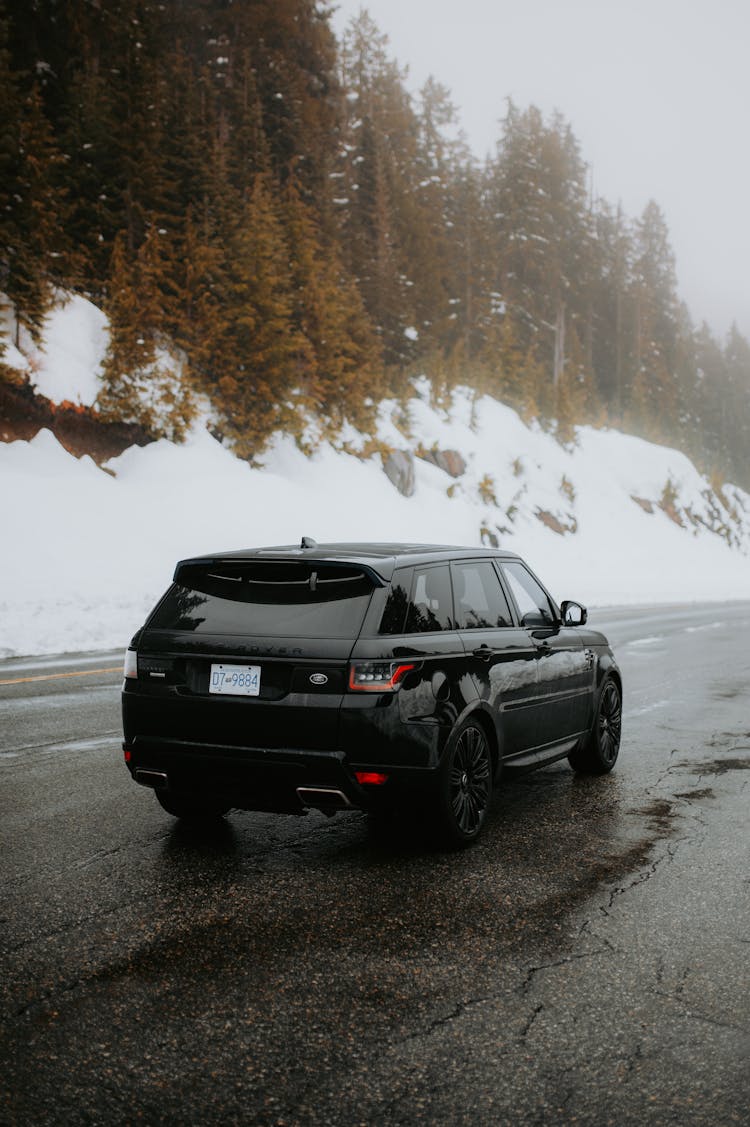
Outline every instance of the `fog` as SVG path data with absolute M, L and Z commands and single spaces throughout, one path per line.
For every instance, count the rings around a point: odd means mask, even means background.
M 534 103 L 547 114 L 556 109 L 570 122 L 590 171 L 593 191 L 635 218 L 652 197 L 660 205 L 669 224 L 681 293 L 697 323 L 705 319 L 722 336 L 734 320 L 750 336 L 750 290 L 745 282 L 750 245 L 747 203 L 750 162 L 747 143 L 747 115 L 750 108 L 750 5 L 741 0 L 512 0 L 370 0 L 364 6 L 389 41 L 391 55 L 410 70 L 406 85 L 415 93 L 430 74 L 449 88 L 471 147 L 480 159 L 495 148 L 508 96 L 522 107 Z M 332 22 L 338 37 L 361 7 L 360 0 L 340 0 Z

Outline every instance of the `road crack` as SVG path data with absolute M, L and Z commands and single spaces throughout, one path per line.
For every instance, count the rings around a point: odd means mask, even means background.
M 527 968 L 524 980 L 519 988 L 519 992 L 524 996 L 528 994 L 531 989 L 535 976 L 542 971 L 559 968 L 580 960 L 593 958 L 607 953 L 606 947 L 576 954 L 572 954 L 556 960 Z
M 678 845 L 667 845 L 666 852 L 654 860 L 650 866 L 627 885 L 619 886 L 610 891 L 607 907 L 599 905 L 599 911 L 606 916 L 609 916 L 617 898 L 650 880 L 664 861 L 673 861 Z
M 544 1009 L 544 1004 L 541 1003 L 536 1006 L 528 1017 L 520 1032 L 518 1040 L 521 1042 L 525 1042 L 531 1030 L 539 1015 Z
M 497 1000 L 501 995 L 494 995 L 490 994 L 482 997 L 472 998 L 462 1002 L 458 1002 L 450 1012 L 434 1019 L 426 1028 L 408 1035 L 400 1039 L 398 1043 L 404 1045 L 412 1041 L 427 1039 L 440 1029 L 444 1028 L 460 1018 L 468 1011 L 473 1008 Z

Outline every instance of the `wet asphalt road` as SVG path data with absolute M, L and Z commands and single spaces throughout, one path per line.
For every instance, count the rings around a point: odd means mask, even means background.
M 212 831 L 187 831 L 161 811 L 150 793 L 130 783 L 119 752 L 119 675 L 120 653 L 52 663 L 31 660 L 0 663 L 0 1124 L 46 1124 L 725 1124 L 750 1122 L 750 817 L 750 604 L 593 613 L 592 623 L 608 631 L 624 673 L 626 697 L 623 746 L 617 770 L 607 778 L 579 780 L 562 764 L 501 787 L 486 835 L 463 853 L 435 852 L 409 831 L 374 837 L 360 814 L 295 819 L 237 812 Z

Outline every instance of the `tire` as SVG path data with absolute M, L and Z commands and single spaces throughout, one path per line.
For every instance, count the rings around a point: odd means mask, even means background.
M 232 808 L 218 801 L 202 798 L 196 795 L 177 795 L 172 792 L 155 790 L 154 792 L 158 802 L 166 812 L 177 818 L 196 821 L 216 820 L 222 817 Z
M 436 822 L 441 841 L 452 846 L 467 846 L 479 836 L 486 820 L 492 796 L 493 784 L 493 763 L 489 740 L 482 725 L 470 719 L 457 728 L 450 741 L 439 776 L 436 810 Z
M 620 689 L 613 678 L 609 677 L 604 680 L 598 699 L 592 728 L 568 757 L 571 767 L 578 773 L 599 775 L 609 773 L 614 766 L 618 757 L 621 734 L 622 706 Z

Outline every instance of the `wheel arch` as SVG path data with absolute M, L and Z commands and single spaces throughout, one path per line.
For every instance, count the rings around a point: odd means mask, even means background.
M 498 730 L 498 726 L 489 708 L 484 701 L 472 703 L 457 720 L 454 730 L 471 720 L 479 724 L 482 728 L 487 738 L 492 759 L 493 771 L 493 777 L 496 781 L 499 776 L 502 760 L 501 748 L 502 744 L 502 735 Z
M 608 679 L 612 679 L 617 686 L 621 699 L 623 694 L 623 688 L 622 675 L 620 669 L 610 655 L 606 655 L 598 662 L 597 692 L 600 694 L 605 684 Z

